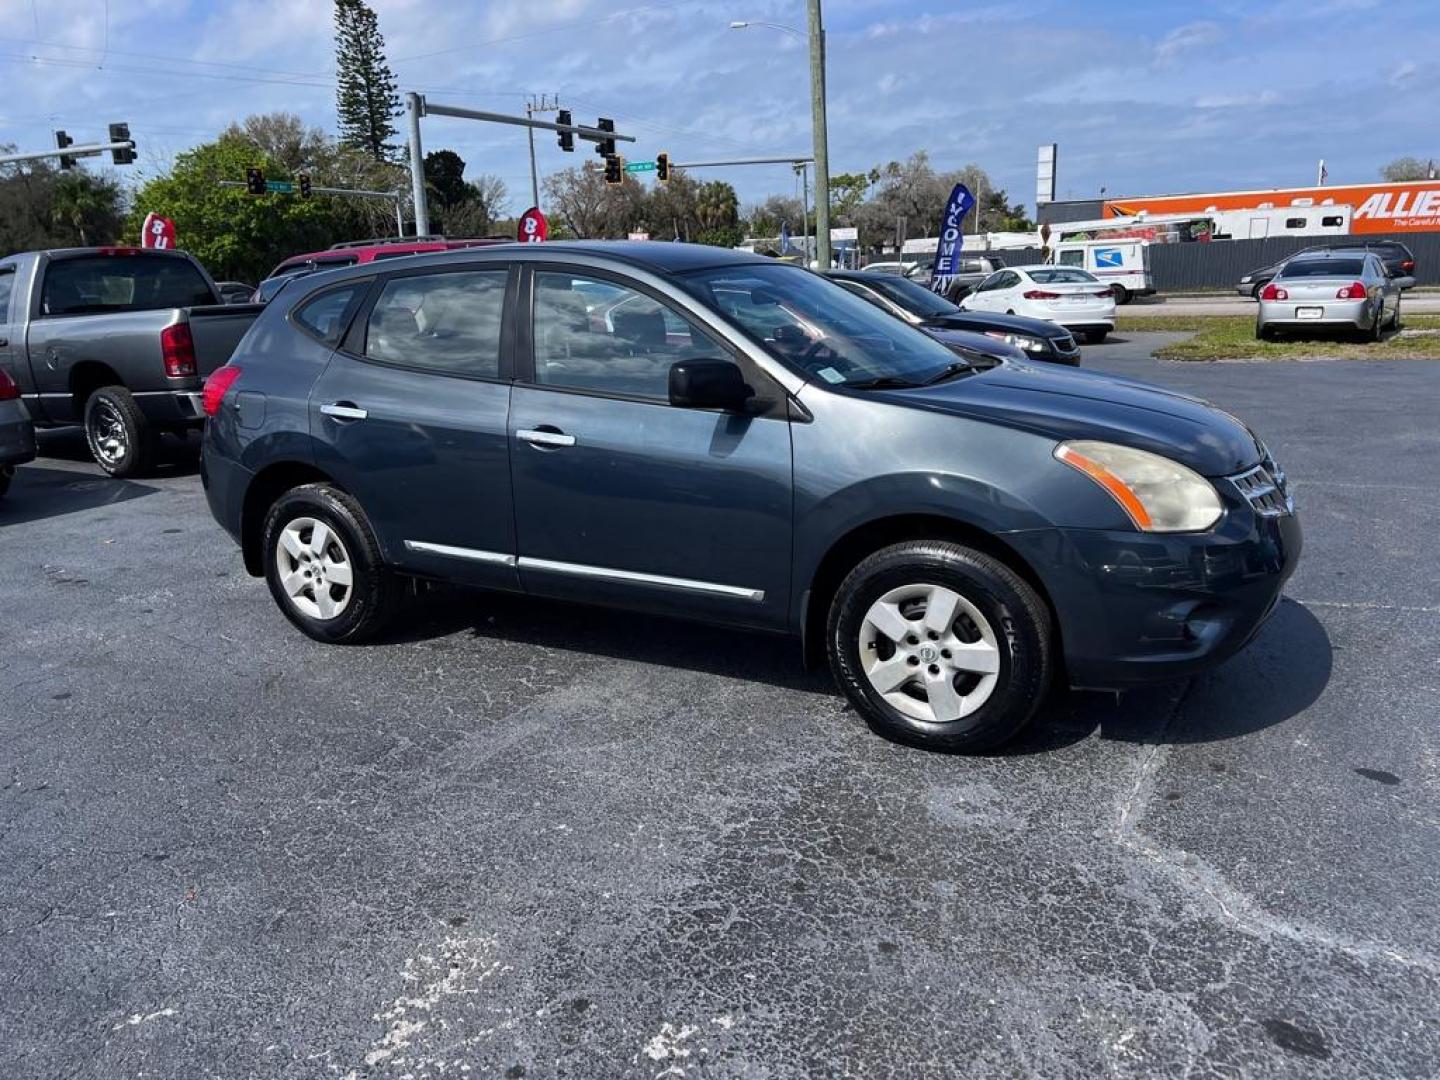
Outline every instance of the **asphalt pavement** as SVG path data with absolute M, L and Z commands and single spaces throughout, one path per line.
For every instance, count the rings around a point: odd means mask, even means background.
M 1061 697 L 1020 744 L 992 757 L 947 757 L 879 740 L 786 642 L 659 619 L 459 592 L 433 596 L 392 642 L 330 649 L 298 636 L 207 513 L 190 449 L 153 480 L 104 480 L 68 432 L 44 436 L 45 459 L 24 467 L 0 512 L 0 1038 L 6 1078 L 869 1077 L 1432 1077 L 1440 1060 L 1440 724 L 1440 559 L 1437 555 L 1440 365 L 1426 362 L 1165 365 L 1148 358 L 1161 335 L 1125 335 L 1085 351 L 1085 364 L 1198 392 L 1254 424 L 1292 475 L 1308 544 L 1286 599 L 1249 649 L 1210 675 L 1129 695 Z

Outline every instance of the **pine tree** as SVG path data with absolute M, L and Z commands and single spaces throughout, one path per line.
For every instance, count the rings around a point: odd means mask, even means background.
M 379 32 L 377 16 L 362 0 L 335 0 L 336 55 L 338 84 L 337 110 L 341 143 L 364 151 L 379 161 L 392 160 L 396 152 L 394 119 L 402 112 L 395 79 L 385 59 L 383 35 Z

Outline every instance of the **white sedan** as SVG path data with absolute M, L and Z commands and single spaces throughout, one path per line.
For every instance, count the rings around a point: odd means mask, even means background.
M 1068 266 L 1035 265 L 1004 268 L 992 274 L 975 287 L 959 304 L 963 310 L 992 311 L 1051 321 L 1070 329 L 1078 339 L 1094 344 L 1101 343 L 1114 327 L 1115 298 L 1109 287 L 1084 270 Z

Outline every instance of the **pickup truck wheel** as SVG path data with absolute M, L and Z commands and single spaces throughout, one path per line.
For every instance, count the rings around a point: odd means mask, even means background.
M 267 515 L 263 532 L 263 555 L 266 580 L 275 602 L 291 622 L 313 639 L 328 643 L 357 643 L 377 637 L 395 613 L 403 596 L 394 574 L 385 567 L 376 538 L 359 504 L 350 496 L 326 484 L 310 484 L 290 490 L 277 500 Z
M 1012 739 L 1028 723 L 1050 686 L 1052 644 L 1048 611 L 1031 586 L 1005 564 L 982 552 L 954 543 L 926 541 L 897 544 L 872 554 L 855 567 L 839 587 L 829 612 L 827 644 L 832 671 L 844 694 L 879 735 L 910 745 L 954 752 L 981 752 Z
M 84 407 L 83 420 L 88 447 L 98 464 L 111 476 L 125 478 L 143 475 L 153 466 L 156 450 L 156 435 L 128 390 L 118 385 L 97 389 L 89 397 Z

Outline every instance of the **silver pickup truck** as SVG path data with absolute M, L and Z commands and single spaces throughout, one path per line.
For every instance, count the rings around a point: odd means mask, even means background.
M 260 305 L 223 305 L 215 285 L 198 261 L 183 252 L 117 248 L 85 248 L 23 253 L 0 259 L 0 368 L 14 380 L 37 428 L 83 424 L 91 453 L 106 472 L 117 477 L 141 475 L 154 464 L 159 434 L 201 427 L 204 417 L 201 400 L 204 376 L 224 364 L 261 309 Z

